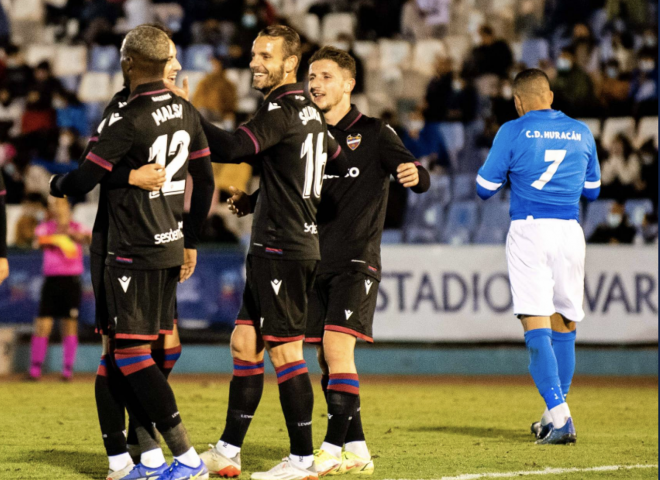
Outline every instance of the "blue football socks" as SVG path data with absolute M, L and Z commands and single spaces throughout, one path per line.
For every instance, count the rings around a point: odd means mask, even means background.
M 549 410 L 565 402 L 561 387 L 558 371 L 558 365 L 552 345 L 552 332 L 550 328 L 539 329 L 531 330 L 525 333 L 525 340 L 530 359 L 529 370 L 534 381 Z
M 562 391 L 565 397 L 568 394 L 571 384 L 575 369 L 575 349 L 576 331 L 564 333 L 552 331 L 552 344 L 558 367 L 558 372 Z

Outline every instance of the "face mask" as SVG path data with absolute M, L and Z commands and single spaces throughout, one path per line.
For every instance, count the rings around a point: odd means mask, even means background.
M 454 91 L 461 91 L 463 88 L 463 84 L 462 80 L 458 79 L 454 79 L 452 83 L 452 87 Z
M 646 73 L 648 73 L 652 72 L 655 68 L 655 62 L 652 60 L 644 60 L 640 61 L 639 66 L 640 70 Z
M 572 66 L 572 61 L 564 57 L 560 57 L 557 61 L 557 70 L 561 72 L 565 72 L 570 70 Z
M 622 220 L 622 215 L 618 213 L 609 213 L 607 217 L 607 221 L 608 225 L 612 228 L 616 228 L 617 227 L 621 224 Z
M 421 131 L 424 127 L 425 123 L 424 120 L 412 120 L 408 122 L 409 130 L 414 131 Z
M 608 78 L 614 79 L 618 77 L 618 69 L 615 67 L 608 67 L 606 70 L 606 74 Z
M 248 28 L 254 28 L 257 24 L 257 18 L 255 14 L 247 14 L 243 15 L 242 19 L 242 23 L 243 27 Z
M 37 210 L 35 214 L 35 217 L 38 222 L 41 222 L 45 220 L 46 215 L 44 211 L 40 209 L 41 210 Z
M 656 47 L 657 43 L 657 38 L 651 35 L 648 35 L 644 37 L 644 44 L 649 47 Z
M 56 109 L 61 109 L 65 107 L 66 106 L 66 102 L 60 98 L 56 98 L 54 99 L 53 100 L 53 107 Z
M 501 93 L 503 98 L 509 100 L 512 98 L 512 88 L 510 85 L 506 85 L 502 87 L 502 93 Z

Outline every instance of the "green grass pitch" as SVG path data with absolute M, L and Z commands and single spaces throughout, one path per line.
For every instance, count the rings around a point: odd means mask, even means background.
M 658 400 L 657 379 L 635 382 L 625 379 L 614 379 L 595 382 L 588 379 L 576 379 L 569 400 L 578 433 L 578 443 L 574 446 L 536 446 L 529 432 L 529 424 L 542 413 L 542 401 L 530 379 L 495 380 L 479 378 L 445 379 L 395 378 L 389 379 L 363 377 L 361 391 L 365 431 L 377 467 L 373 479 L 431 479 L 469 474 L 539 470 L 547 468 L 584 468 L 615 465 L 656 465 L 658 461 Z M 8 381 L 0 383 L 0 479 L 104 479 L 107 466 L 96 417 L 92 376 L 67 384 L 48 380 L 39 384 Z M 224 424 L 229 377 L 175 377 L 172 381 L 183 419 L 198 450 L 202 451 L 217 440 Z M 277 386 L 270 378 L 243 449 L 243 473 L 240 480 L 249 478 L 249 472 L 269 469 L 288 453 L 288 440 L 278 398 Z M 542 476 L 546 478 L 658 478 L 657 467 L 603 472 L 579 472 Z M 316 446 L 320 445 L 325 431 L 325 404 L 321 399 L 318 378 L 314 378 L 316 398 L 314 416 L 314 436 Z

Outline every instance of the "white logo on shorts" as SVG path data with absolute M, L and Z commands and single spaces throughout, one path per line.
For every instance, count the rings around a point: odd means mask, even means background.
M 263 328 L 264 318 L 265 317 L 261 317 L 260 320 L 260 327 Z
M 279 294 L 280 286 L 281 288 L 282 281 L 276 279 L 271 281 L 271 284 L 277 296 Z
M 130 283 L 131 279 L 131 277 L 129 277 L 123 276 L 123 277 L 118 279 L 124 292 L 126 293 Z
M 365 280 L 365 284 L 366 294 L 368 295 L 370 291 L 370 289 L 373 283 L 371 280 Z
M 346 320 L 347 320 L 352 316 L 353 312 L 349 310 L 345 310 Z

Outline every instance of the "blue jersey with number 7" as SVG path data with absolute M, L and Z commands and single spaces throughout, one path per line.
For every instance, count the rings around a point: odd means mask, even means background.
M 496 136 L 486 161 L 479 171 L 477 178 L 477 193 L 484 200 L 490 197 L 503 187 L 508 178 L 511 184 L 511 195 L 510 214 L 512 220 L 535 218 L 579 219 L 579 198 L 582 194 L 589 200 L 596 200 L 600 190 L 600 169 L 593 136 L 585 124 L 569 117 L 559 110 L 532 110 L 520 118 L 503 124 Z

